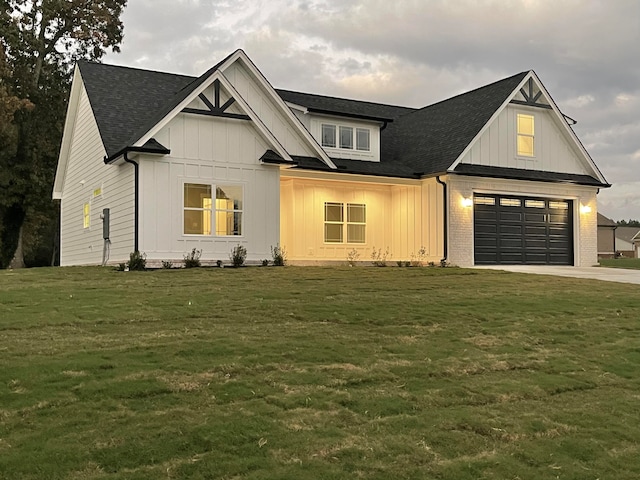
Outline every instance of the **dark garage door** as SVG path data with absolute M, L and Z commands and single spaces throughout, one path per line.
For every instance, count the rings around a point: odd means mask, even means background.
M 572 200 L 497 195 L 475 194 L 474 199 L 474 248 L 475 264 L 538 264 L 573 265 L 573 255 Z

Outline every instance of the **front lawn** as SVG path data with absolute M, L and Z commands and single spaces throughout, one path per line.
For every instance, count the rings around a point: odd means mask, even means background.
M 640 269 L 640 259 L 626 258 L 618 258 L 616 259 L 599 259 L 600 265 L 604 267 L 622 268 L 631 269 Z
M 119 273 L 109 268 L 67 268 L 0 271 L 0 478 L 15 479 L 429 479 L 640 479 L 640 288 L 633 285 L 475 269 L 439 268 L 233 268 Z

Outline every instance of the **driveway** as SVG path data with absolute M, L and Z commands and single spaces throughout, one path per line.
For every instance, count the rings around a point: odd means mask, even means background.
M 499 265 L 495 266 L 480 266 L 472 268 L 486 268 L 513 272 L 534 274 L 549 275 L 598 280 L 623 283 L 640 284 L 640 270 L 625 269 L 617 268 L 595 267 L 550 266 L 518 265 Z

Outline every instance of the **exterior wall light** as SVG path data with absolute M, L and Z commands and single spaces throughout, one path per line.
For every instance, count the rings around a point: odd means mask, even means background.
M 474 199 L 466 197 L 468 198 L 463 198 L 461 203 L 463 207 L 472 207 L 473 205 L 473 200 Z
M 580 213 L 585 214 L 591 213 L 592 210 L 590 206 L 588 205 L 582 205 L 581 203 L 580 208 Z

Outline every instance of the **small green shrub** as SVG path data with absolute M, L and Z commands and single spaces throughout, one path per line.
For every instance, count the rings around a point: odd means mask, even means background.
M 347 261 L 349 266 L 355 266 L 360 256 L 360 254 L 354 247 L 352 250 L 348 252 L 347 257 Z
M 221 260 L 217 260 L 216 262 L 216 266 L 220 268 L 223 268 L 223 261 Z
M 130 254 L 130 256 L 128 263 L 127 261 L 126 268 L 131 271 L 141 271 L 145 270 L 146 266 L 146 254 L 138 251 L 135 251 Z
M 173 262 L 169 260 L 163 260 L 162 263 L 162 268 L 165 269 L 169 269 L 173 268 Z
M 262 266 L 266 266 L 265 267 L 269 265 L 269 260 L 267 259 L 263 259 L 262 262 Z
M 234 267 L 240 267 L 244 265 L 247 255 L 247 251 L 245 247 L 241 245 L 236 245 L 238 246 L 234 247 L 230 255 L 230 259 Z
M 275 247 L 271 246 L 272 262 L 274 266 L 284 266 L 286 263 L 286 251 L 284 247 L 278 245 Z
M 202 251 L 195 248 L 193 248 L 191 252 L 183 257 L 184 261 L 184 268 L 196 268 L 201 266 L 200 258 L 201 258 Z
M 374 246 L 371 255 L 372 263 L 374 266 L 383 267 L 387 267 L 387 259 L 390 255 L 388 246 L 383 253 L 381 248 L 377 250 Z
M 126 263 L 119 263 L 117 267 L 116 266 L 116 271 L 125 271 L 126 267 Z

